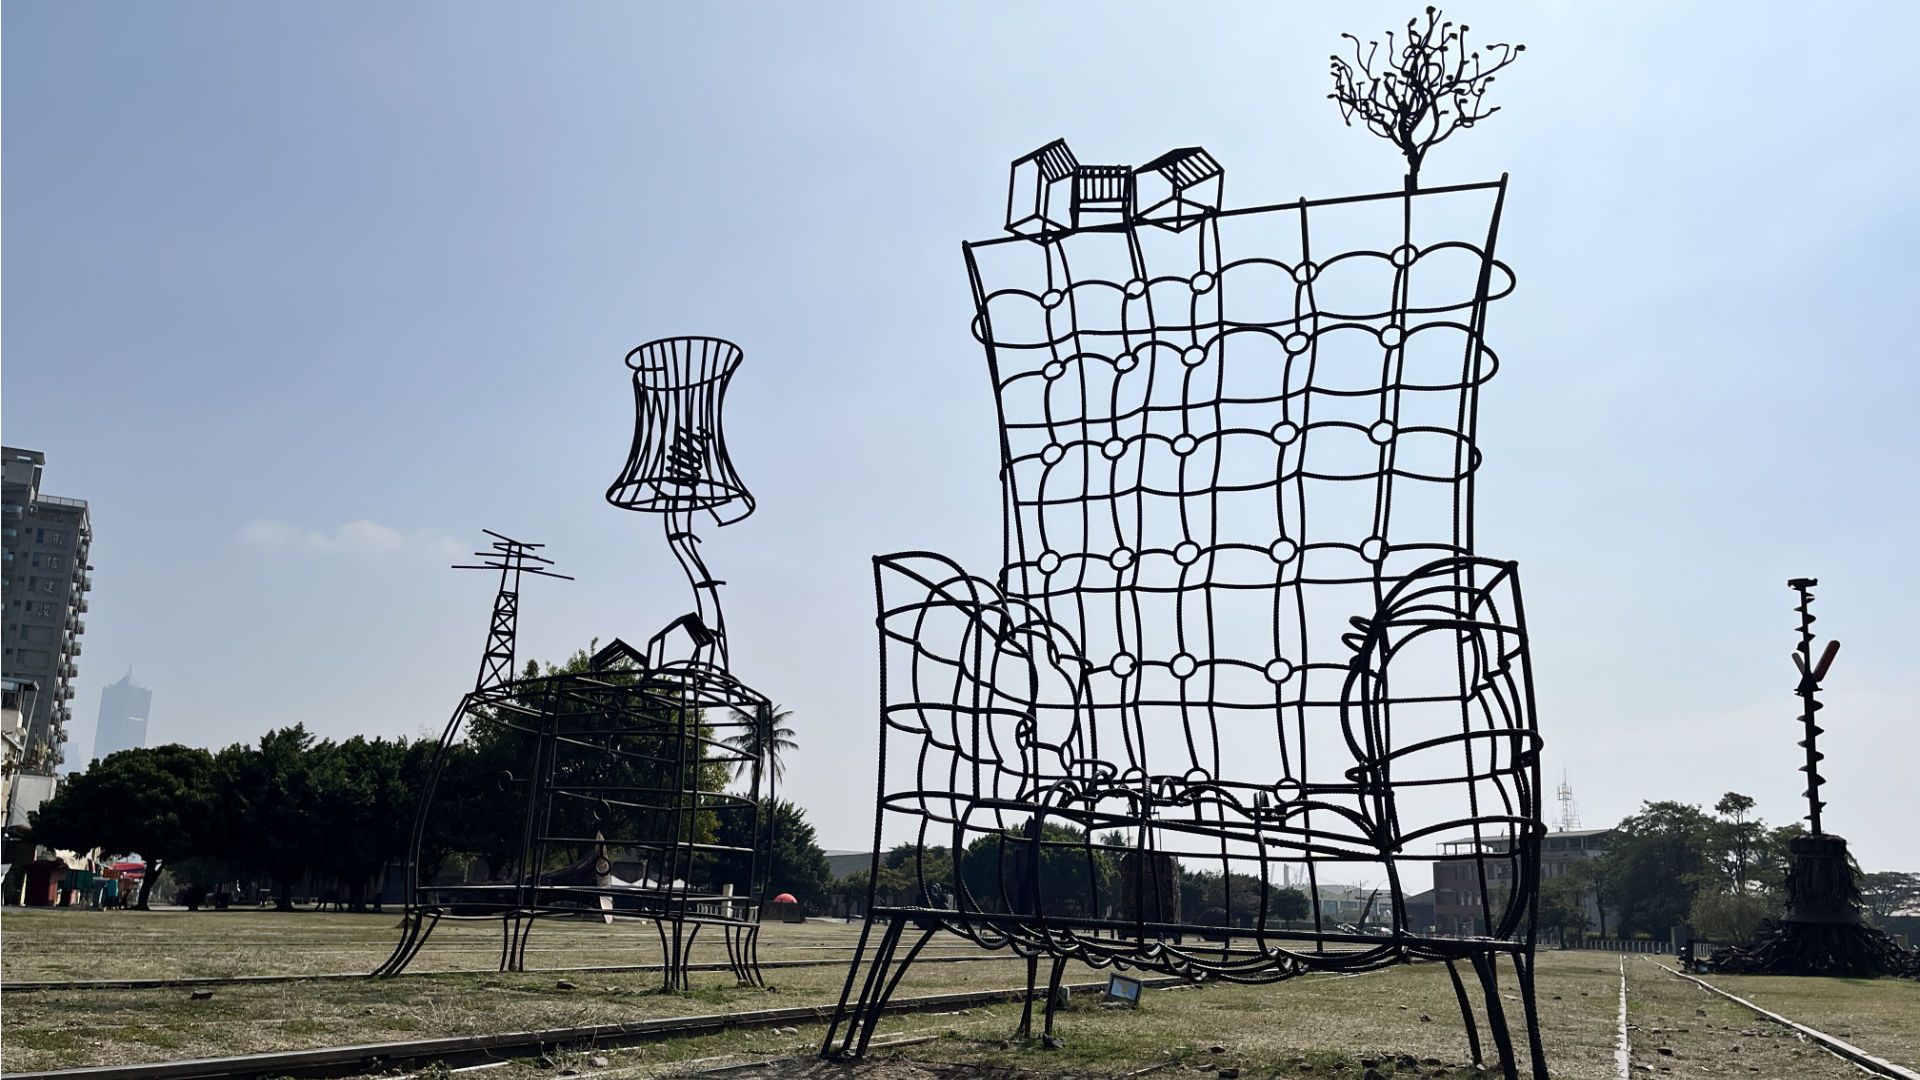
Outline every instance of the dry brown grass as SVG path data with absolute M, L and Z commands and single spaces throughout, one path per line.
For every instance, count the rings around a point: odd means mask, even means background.
M 80 911 L 12 909 L 0 924 L 6 947 L 0 954 L 0 977 L 7 981 L 70 980 L 102 977 L 137 978 L 226 977 L 249 975 L 300 975 L 369 972 L 386 959 L 398 939 L 398 913 L 355 915 L 290 912 Z M 544 968 L 660 963 L 660 941 L 651 923 L 547 921 L 536 926 L 527 957 L 529 966 Z M 500 948 L 500 923 L 445 921 L 438 926 L 410 970 L 424 972 L 495 970 Z M 763 929 L 762 959 L 805 959 L 844 954 L 859 927 L 824 922 L 769 925 Z M 705 933 L 696 944 L 696 962 L 721 962 L 726 958 L 717 934 Z M 114 953 L 111 970 L 103 971 L 98 960 L 102 949 Z
M 1720 988 L 1835 1037 L 1841 1038 L 1888 1060 L 1911 1069 L 1920 1070 L 1920 981 L 1795 978 L 1748 976 L 1711 976 L 1707 980 Z
M 661 994 L 652 972 L 574 974 L 575 990 L 560 990 L 554 975 L 486 973 L 415 978 L 231 985 L 196 1003 L 187 989 L 13 992 L 0 999 L 0 1065 L 8 1072 L 567 1026 L 822 1003 L 836 999 L 845 969 L 813 967 L 770 970 L 774 992 L 736 988 L 724 972 L 696 973 L 691 994 Z M 1473 1076 L 1445 969 L 1422 965 L 1349 978 L 1311 977 L 1273 986 L 1149 989 L 1143 1009 L 1128 1012 L 1082 1000 L 1058 1022 L 1066 1048 L 1054 1052 L 1010 1037 L 1019 1009 L 1007 1004 L 940 1016 L 906 1015 L 884 1018 L 877 1039 L 936 1033 L 937 1041 L 877 1053 L 862 1080 L 904 1080 L 956 1076 L 1113 1076 L 1160 1064 L 1153 1076 L 1209 1076 L 1236 1067 L 1243 1077 L 1362 1077 L 1370 1061 L 1383 1076 Z M 7 979 L 365 971 L 387 955 L 396 918 L 274 913 L 9 913 L 1 926 Z M 1857 1076 L 1834 1057 L 1638 959 L 1628 960 L 1635 1076 L 1790 1077 L 1809 1080 Z M 1620 959 L 1612 954 L 1548 952 L 1540 957 L 1540 1006 L 1554 1076 L 1568 1080 L 1612 1080 Z M 1920 984 L 1722 979 L 1728 988 L 1899 1061 L 1920 1037 Z M 793 1033 L 737 1031 L 561 1056 L 585 1080 L 684 1074 L 717 1064 L 782 1058 L 779 1064 L 730 1076 L 840 1076 L 842 1069 L 810 1062 L 823 1030 L 811 1024 Z M 555 923 L 537 934 L 531 961 L 550 966 L 656 962 L 658 943 L 651 927 Z M 1020 986 L 1025 965 L 1008 958 L 973 963 L 916 965 L 902 985 L 901 995 Z M 765 929 L 767 958 L 845 957 L 860 927 L 818 922 Z M 421 968 L 490 968 L 497 955 L 497 928 L 468 925 L 434 937 Z M 535 1061 L 477 1074 L 496 1080 L 553 1076 L 556 1063 Z M 1075 967 L 1069 981 L 1097 981 L 1105 976 Z

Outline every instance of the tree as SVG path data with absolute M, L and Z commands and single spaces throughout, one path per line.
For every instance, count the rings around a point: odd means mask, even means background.
M 1588 888 L 1579 878 L 1570 873 L 1542 881 L 1539 898 L 1539 919 L 1542 927 L 1556 931 L 1562 940 L 1585 933 L 1591 923 L 1584 906 Z
M 951 892 L 954 876 L 951 850 L 944 846 L 901 843 L 889 850 L 882 858 L 879 880 L 879 892 L 888 902 L 921 905 L 943 906 L 951 902 Z
M 746 758 L 734 765 L 736 780 L 751 777 L 757 790 L 763 771 L 776 785 L 784 779 L 784 753 L 797 748 L 794 729 L 786 724 L 794 713 L 771 702 L 761 702 L 751 714 L 738 709 L 733 710 L 736 719 L 747 726 L 721 740 Z
M 226 823 L 215 851 L 234 864 L 253 867 L 265 873 L 276 885 L 276 910 L 292 911 L 292 886 L 314 865 L 316 853 L 329 842 L 320 823 L 314 773 L 314 737 L 300 724 L 264 734 L 256 746 L 233 744 L 215 756 L 215 772 L 221 796 L 220 819 Z
M 1597 931 L 1601 937 L 1607 936 L 1607 915 L 1611 901 L 1612 882 L 1608 874 L 1609 863 L 1603 858 L 1587 858 L 1575 861 L 1569 865 L 1565 878 L 1575 883 L 1581 889 L 1583 897 L 1592 898 L 1598 919 Z
M 405 854 L 410 837 L 415 799 L 408 768 L 409 748 L 406 739 L 391 741 L 355 736 L 339 744 L 324 742 L 313 748 L 311 771 L 320 840 L 314 851 L 315 867 L 336 878 L 347 890 L 346 899 L 354 911 L 364 910 L 366 883 L 392 860 Z
M 66 779 L 56 794 L 29 818 L 34 842 L 85 852 L 98 847 L 114 854 L 140 854 L 147 864 L 136 906 L 143 910 L 149 907 L 151 891 L 168 861 L 199 854 L 208 841 L 212 809 L 210 795 L 213 760 L 206 750 L 173 745 L 120 751 L 92 763 L 86 771 Z
M 1729 891 L 1703 888 L 1695 897 L 1687 921 L 1697 934 L 1709 940 L 1730 944 L 1749 942 L 1761 928 L 1766 920 L 1777 917 L 1781 912 L 1781 905 L 1777 894 L 1763 890 L 1745 891 Z
M 1224 873 L 1212 870 L 1191 872 L 1182 868 L 1180 872 L 1181 911 L 1188 916 L 1198 915 L 1198 922 L 1207 923 L 1211 911 L 1219 921 L 1211 924 L 1247 927 L 1263 924 L 1270 919 L 1298 919 L 1311 917 L 1312 902 L 1305 893 L 1296 889 L 1276 889 L 1270 883 L 1263 889 L 1262 879 L 1254 875 L 1236 872 Z M 1281 906 L 1287 893 L 1298 899 L 1285 899 L 1290 914 L 1282 912 Z
M 545 844 L 543 866 L 521 869 L 529 771 L 538 754 L 540 735 L 530 724 L 511 722 L 514 708 L 536 716 L 550 706 L 543 693 L 532 687 L 509 698 L 509 708 L 474 707 L 449 754 L 433 797 L 423 844 L 433 863 L 456 853 L 482 858 L 495 881 L 558 869 L 585 858 L 603 835 L 612 847 L 620 840 L 713 844 L 726 818 L 744 838 L 750 830 L 750 816 L 721 801 L 703 797 L 697 808 L 671 806 L 671 798 L 556 801 L 542 828 L 547 835 L 578 838 L 573 842 Z M 575 730 L 573 751 L 564 750 L 553 760 L 553 786 L 581 789 L 718 793 L 725 788 L 730 772 L 727 762 L 706 755 L 715 733 L 702 712 L 678 706 L 679 687 L 666 685 L 656 695 L 634 694 L 621 709 L 575 715 L 570 723 L 603 725 L 591 731 Z M 590 674 L 599 682 L 644 689 L 647 673 L 628 663 L 593 671 L 594 641 L 559 664 L 528 662 L 521 679 Z M 731 881 L 738 859 L 701 858 L 701 869 Z M 596 733 L 618 743 L 620 754 L 577 753 Z M 423 858 L 423 877 L 431 869 Z
M 1429 5 L 1424 27 L 1417 17 L 1408 21 L 1404 43 L 1396 43 L 1393 31 L 1386 32 L 1385 56 L 1378 41 L 1368 43 L 1364 55 L 1358 37 L 1342 34 L 1353 46 L 1352 64 L 1338 55 L 1332 57 L 1333 92 L 1328 96 L 1337 103 L 1348 127 L 1357 116 L 1369 131 L 1393 143 L 1408 161 L 1407 190 L 1415 190 L 1421 165 L 1430 149 L 1460 129 L 1469 128 L 1500 110 L 1486 105 L 1484 98 L 1496 75 L 1523 53 L 1525 45 L 1492 44 L 1486 48 L 1498 57 L 1485 60 L 1465 43 L 1469 27 L 1441 20 L 1441 13 Z
M 1288 887 L 1273 892 L 1270 910 L 1273 917 L 1290 922 L 1307 918 L 1312 910 L 1310 900 L 1305 892 L 1299 889 Z
M 1716 836 L 1716 846 L 1721 853 L 1720 866 L 1738 895 L 1745 895 L 1750 879 L 1750 870 L 1755 850 L 1761 843 L 1764 826 L 1759 820 L 1748 821 L 1747 816 L 1755 806 L 1755 799 L 1736 792 L 1728 792 L 1715 804 L 1714 811 L 1727 819 Z
M 1665 801 L 1644 803 L 1640 811 L 1623 820 L 1615 829 L 1604 857 L 1606 877 L 1614 894 L 1619 933 L 1623 936 L 1637 932 L 1665 933 L 1669 927 L 1686 922 L 1697 892 L 1708 879 L 1708 857 L 1715 821 L 1697 806 Z
M 834 882 L 831 887 L 831 895 L 841 911 L 852 913 L 867 901 L 870 889 L 871 871 L 864 868 Z
M 775 801 L 763 806 L 762 840 L 771 832 L 771 841 L 763 849 L 762 874 L 770 896 L 788 891 L 809 910 L 826 910 L 833 898 L 833 878 L 813 825 L 806 820 L 805 811 L 789 801 Z M 750 830 L 752 821 L 744 815 L 728 815 L 720 827 L 719 844 L 741 847 L 755 846 Z M 726 876 L 744 896 L 750 889 L 744 859 L 730 861 Z
M 1898 872 L 1889 871 L 1864 874 L 1861 880 L 1861 896 L 1864 909 L 1871 918 L 1878 921 L 1894 916 L 1912 913 L 1920 907 L 1920 873 Z
M 960 875 L 975 908 L 982 911 L 1087 916 L 1098 916 L 1115 897 L 1117 870 L 1108 852 L 1087 843 L 1087 832 L 1056 822 L 1043 822 L 1036 831 L 1033 818 L 1023 823 L 980 835 L 968 845 L 961 857 Z M 1038 881 L 1032 878 L 1038 840 Z

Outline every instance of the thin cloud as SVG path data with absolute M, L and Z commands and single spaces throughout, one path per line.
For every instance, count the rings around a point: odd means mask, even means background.
M 237 540 L 243 546 L 262 551 L 300 551 L 329 554 L 378 556 L 412 550 L 452 556 L 462 553 L 459 544 L 450 537 L 429 528 L 408 533 L 365 519 L 347 522 L 329 531 L 310 529 L 279 519 L 255 519 L 239 530 Z

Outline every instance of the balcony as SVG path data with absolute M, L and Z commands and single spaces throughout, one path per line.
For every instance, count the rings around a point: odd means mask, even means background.
M 72 657 L 76 657 L 82 654 L 82 644 L 77 638 L 69 642 L 68 654 Z
M 70 700 L 76 695 L 72 685 L 68 684 L 60 687 L 60 697 L 64 700 Z
M 89 603 L 83 594 L 76 602 L 75 607 L 76 612 L 85 613 L 89 610 Z

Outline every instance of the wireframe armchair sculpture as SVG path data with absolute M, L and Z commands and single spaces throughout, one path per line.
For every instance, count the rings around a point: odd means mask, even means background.
M 1494 971 L 1500 955 L 1515 963 L 1535 1076 L 1545 1076 L 1533 1005 L 1532 957 L 1541 818 L 1528 644 L 1514 564 L 1476 555 L 1473 532 L 1478 392 L 1498 364 L 1481 336 L 1486 311 L 1514 282 L 1492 253 L 1506 181 L 1226 210 L 1218 202 L 1225 170 L 1201 148 L 1173 151 L 1138 169 L 1084 165 L 1059 141 L 1015 162 L 1006 237 L 964 245 L 1001 427 L 1005 559 L 989 578 L 925 551 L 876 558 L 883 688 L 876 858 L 900 840 L 916 887 L 873 898 L 860 954 L 823 1052 L 858 1056 L 907 964 L 939 929 L 1028 957 L 1030 985 L 1049 958 L 1046 1037 L 1067 960 L 1247 983 L 1426 959 L 1470 963 L 1481 986 L 1494 1046 L 1509 1077 L 1519 1068 Z M 1442 843 L 1475 859 L 1484 935 L 1452 939 L 1408 923 L 1404 898 L 1422 889 Z M 1379 886 L 1359 917 L 1335 917 L 1326 891 L 1355 880 Z M 1289 882 L 1309 895 L 1309 917 L 1285 922 L 1270 913 Z M 1469 996 L 1453 971 L 1475 1058 L 1483 1056 Z

